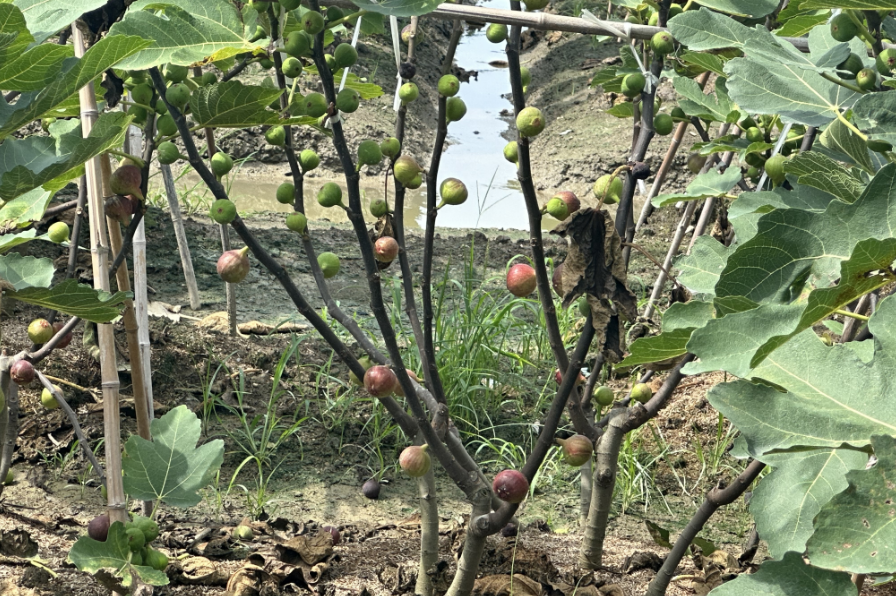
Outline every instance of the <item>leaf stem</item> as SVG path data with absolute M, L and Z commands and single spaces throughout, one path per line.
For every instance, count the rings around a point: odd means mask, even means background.
M 106 153 L 119 156 L 132 161 L 141 169 L 145 166 L 145 162 L 142 158 L 125 152 L 120 150 L 113 149 L 109 149 Z
M 865 322 L 869 321 L 869 317 L 867 316 L 855 313 L 846 310 L 840 309 L 834 310 L 834 314 L 838 314 L 844 316 L 856 319 L 857 320 Z
M 365 10 L 359 10 L 359 11 L 345 16 L 328 24 L 327 27 L 328 29 L 332 29 L 352 19 L 356 19 L 365 15 L 369 12 Z
M 858 93 L 865 94 L 866 92 L 857 86 L 847 82 L 826 72 L 820 73 L 822 77 L 829 81 L 849 89 Z
M 867 44 L 869 48 L 873 48 L 875 41 L 874 37 L 870 33 L 868 29 L 861 20 L 856 16 L 852 10 L 845 10 L 843 11 L 858 28 L 858 36 Z

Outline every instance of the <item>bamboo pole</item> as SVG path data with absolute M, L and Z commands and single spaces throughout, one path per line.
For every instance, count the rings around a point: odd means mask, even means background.
M 116 362 L 116 352 L 112 324 L 97 324 L 97 333 L 100 353 L 104 414 L 104 442 L 107 477 L 107 507 L 110 521 L 128 522 L 122 476 L 122 454 L 119 403 L 119 381 Z M 108 272 L 110 249 L 108 245 L 101 188 L 101 169 L 99 157 L 95 157 L 85 164 L 88 193 L 92 265 L 95 289 L 110 292 Z M 82 135 L 87 138 L 98 116 L 98 110 L 95 98 L 94 86 L 92 82 L 79 90 Z M 83 36 L 77 24 L 73 22 L 72 29 L 75 56 L 81 59 L 86 51 Z
M 149 408 L 146 401 L 143 366 L 138 339 L 138 325 L 133 300 L 128 299 L 124 303 L 122 319 L 126 334 L 131 368 L 132 388 L 134 398 L 138 435 L 147 440 L 151 439 L 149 421 Z M 112 253 L 117 254 L 122 250 L 123 239 L 119 222 L 106 217 L 107 225 Z M 103 197 L 114 195 L 109 186 L 112 170 L 108 154 L 103 154 L 100 159 L 102 176 Z M 126 259 L 116 270 L 116 282 L 120 292 L 131 292 L 131 287 Z
M 145 218 L 141 218 L 133 240 L 134 284 L 134 299 L 138 328 L 138 341 L 143 369 L 143 384 L 150 424 L 154 417 L 153 396 L 151 373 L 151 355 L 149 333 L 148 304 L 148 283 L 146 269 L 146 249 Z M 141 153 L 142 134 L 139 128 L 131 125 L 126 140 L 126 151 L 134 156 Z
M 160 164 L 171 219 L 174 229 L 190 301 L 191 309 L 198 310 L 201 304 L 190 252 L 173 177 L 170 166 L 166 164 Z

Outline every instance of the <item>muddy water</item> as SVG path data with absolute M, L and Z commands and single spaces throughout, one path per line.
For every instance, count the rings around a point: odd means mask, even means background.
M 489 66 L 490 62 L 504 60 L 503 44 L 492 44 L 486 39 L 483 28 L 463 36 L 456 54 L 456 63 L 464 69 L 478 71 L 478 77 L 462 84 L 460 94 L 469 109 L 462 121 L 449 125 L 448 132 L 450 145 L 442 157 L 438 179 L 454 177 L 464 181 L 471 195 L 466 203 L 459 206 L 448 206 L 439 212 L 437 226 L 447 228 L 461 228 L 528 229 L 528 221 L 522 195 L 516 177 L 516 166 L 504 159 L 502 151 L 507 141 L 503 136 L 508 130 L 510 120 L 501 118 L 501 110 L 513 110 L 509 99 L 510 85 L 506 69 Z M 276 187 L 287 179 L 284 168 L 270 168 L 270 176 L 237 175 L 233 181 L 230 195 L 240 212 L 264 211 L 289 212 L 293 207 L 276 203 L 275 196 Z M 404 216 L 406 228 L 419 230 L 425 225 L 426 186 L 414 191 L 408 191 Z M 310 219 L 348 222 L 345 212 L 337 208 L 325 209 L 316 204 L 312 194 L 306 198 L 306 211 Z M 366 212 L 370 202 L 384 197 L 382 182 L 362 186 L 362 199 Z M 313 193 L 327 180 L 313 179 L 306 184 L 306 192 Z M 558 223 L 548 216 L 542 224 L 545 229 L 553 228 Z M 181 181 L 189 185 L 199 179 L 188 174 Z M 392 203 L 392 185 L 388 202 Z

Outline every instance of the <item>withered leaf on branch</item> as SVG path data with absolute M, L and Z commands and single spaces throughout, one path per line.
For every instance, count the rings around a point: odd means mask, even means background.
M 633 321 L 637 315 L 637 300 L 626 284 L 627 275 L 622 253 L 621 241 L 616 233 L 613 220 L 605 210 L 598 212 L 591 208 L 586 208 L 575 213 L 551 232 L 571 240 L 568 255 L 563 264 L 560 283 L 563 307 L 567 308 L 582 295 L 586 295 L 592 314 L 592 320 L 600 350 L 609 362 L 618 362 L 624 355 L 624 334 L 620 318 Z

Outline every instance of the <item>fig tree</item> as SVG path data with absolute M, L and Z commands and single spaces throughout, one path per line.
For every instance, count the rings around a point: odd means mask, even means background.
M 486 31 L 486 37 L 489 42 L 497 44 L 505 42 L 508 36 L 508 27 L 504 24 L 493 23 L 489 25 Z
M 511 503 L 521 503 L 525 498 L 529 489 L 529 483 L 523 474 L 515 470 L 503 470 L 495 476 L 492 487 L 494 492 L 501 500 Z
M 320 165 L 320 159 L 316 152 L 310 149 L 304 149 L 299 156 L 299 164 L 301 167 L 303 174 L 315 169 Z
M 400 153 L 401 145 L 397 138 L 393 137 L 389 137 L 380 143 L 380 149 L 382 154 L 389 159 L 394 159 Z
M 211 165 L 212 172 L 219 178 L 223 177 L 231 171 L 233 166 L 233 160 L 225 152 L 218 151 L 212 156 Z
M 133 101 L 140 104 L 149 105 L 153 99 L 154 93 L 153 89 L 149 84 L 141 83 L 136 86 L 130 91 L 131 97 Z
M 660 113 L 655 116 L 654 121 L 654 128 L 657 134 L 664 136 L 670 134 L 674 127 L 674 122 L 672 117 L 667 114 Z
M 467 108 L 465 102 L 459 97 L 449 97 L 446 102 L 446 118 L 447 122 L 455 122 L 461 120 L 467 112 Z
M 309 54 L 311 49 L 311 39 L 309 35 L 303 31 L 292 31 L 287 37 L 284 46 L 284 51 L 294 58 L 304 56 Z
M 220 256 L 217 262 L 217 271 L 222 280 L 228 283 L 239 283 L 243 281 L 251 268 L 247 254 L 250 247 L 247 246 L 240 249 L 227 251 Z
M 646 404 L 652 397 L 652 391 L 649 385 L 645 383 L 638 383 L 632 388 L 631 395 L 631 400 Z
M 165 95 L 165 98 L 168 104 L 172 105 L 182 112 L 189 102 L 191 96 L 190 89 L 185 83 L 176 83 L 168 88 Z
M 159 163 L 169 165 L 175 162 L 181 158 L 179 150 L 173 142 L 167 141 L 158 144 L 157 152 Z
M 656 55 L 663 56 L 672 53 L 675 48 L 675 41 L 671 34 L 666 31 L 660 31 L 653 36 L 650 42 L 651 48 Z
M 59 403 L 53 393 L 44 387 L 40 396 L 41 402 L 44 408 L 51 410 L 59 408 Z M 63 395 L 61 388 L 56 385 L 53 385 L 53 390 L 61 395 Z
M 769 178 L 771 178 L 776 184 L 780 184 L 785 179 L 784 164 L 787 160 L 787 158 L 779 153 L 765 160 L 765 170 Z
M 345 113 L 352 113 L 356 111 L 360 104 L 360 95 L 354 89 L 346 88 L 336 94 L 336 98 L 335 105 L 338 110 Z
M 615 398 L 613 390 L 606 386 L 600 386 L 595 391 L 593 395 L 594 398 L 600 406 L 608 406 L 613 403 Z
M 411 156 L 403 155 L 396 159 L 393 166 L 393 173 L 396 180 L 405 186 L 409 186 L 417 175 L 423 170 Z
M 32 343 L 40 345 L 45 343 L 51 339 L 54 334 L 52 326 L 46 319 L 39 318 L 34 320 L 28 325 L 27 334 Z
M 506 276 L 506 286 L 509 292 L 517 297 L 525 297 L 531 294 L 536 289 L 537 283 L 535 270 L 530 265 L 523 263 L 517 263 L 510 267 Z
M 525 108 L 518 113 L 516 120 L 516 125 L 521 136 L 526 137 L 532 137 L 536 136 L 544 130 L 545 122 L 543 115 L 539 109 L 530 106 Z
M 358 147 L 358 162 L 359 166 L 364 165 L 374 165 L 379 164 L 382 160 L 382 152 L 379 144 L 372 140 L 363 140 Z
M 560 198 L 554 197 L 548 201 L 545 208 L 548 214 L 560 221 L 565 220 L 569 215 L 569 210 L 564 201 Z
M 399 459 L 399 463 L 402 469 L 411 477 L 420 477 L 426 474 L 431 468 L 431 457 L 427 452 L 428 444 L 420 446 L 411 446 L 404 449 L 400 455 Z
M 304 29 L 309 35 L 315 35 L 323 30 L 325 25 L 325 21 L 321 13 L 314 10 L 309 10 L 302 15 L 301 23 Z
M 437 88 L 440 95 L 447 97 L 454 97 L 459 91 L 460 83 L 457 77 L 451 74 L 446 74 L 439 79 Z
M 378 218 L 382 217 L 388 213 L 388 203 L 382 199 L 378 199 L 370 203 L 370 212 L 374 217 Z
M 555 194 L 553 198 L 557 198 L 563 201 L 567 208 L 569 214 L 575 213 L 580 209 L 581 205 L 580 201 L 574 193 L 570 191 L 561 191 Z
M 51 242 L 58 244 L 68 241 L 70 234 L 69 226 L 64 222 L 60 221 L 54 223 L 48 228 L 47 235 Z
M 878 80 L 878 76 L 874 69 L 868 68 L 864 68 L 858 72 L 856 76 L 856 85 L 863 90 L 874 90 L 877 86 Z
M 113 193 L 121 195 L 131 195 L 142 201 L 144 196 L 141 191 L 142 177 L 142 171 L 135 165 L 127 164 L 121 166 L 114 171 L 110 178 L 110 188 Z
M 352 66 L 357 62 L 358 56 L 357 50 L 351 45 L 347 43 L 342 43 L 336 47 L 333 54 L 338 68 L 347 68 Z
M 289 56 L 282 62 L 282 70 L 284 75 L 289 78 L 294 79 L 299 77 L 303 70 L 303 64 L 297 57 Z
M 328 105 L 325 97 L 321 94 L 317 92 L 311 92 L 304 97 L 303 104 L 303 109 L 306 114 L 317 119 L 327 113 Z
M 390 263 L 397 257 L 399 250 L 399 246 L 396 240 L 389 236 L 383 236 L 376 240 L 374 244 L 374 255 L 377 261 L 385 263 Z
M 593 186 L 592 191 L 595 197 L 599 200 L 603 199 L 604 204 L 614 204 L 620 202 L 623 189 L 623 181 L 618 177 L 608 174 L 600 177 L 596 180 Z
M 35 372 L 32 364 L 29 360 L 19 359 L 10 367 L 10 378 L 18 385 L 26 385 L 32 382 L 35 377 Z
M 372 500 L 376 500 L 379 498 L 381 487 L 380 483 L 375 479 L 371 478 L 364 483 L 362 487 L 362 494 L 367 498 Z
M 189 70 L 187 66 L 168 64 L 163 68 L 163 75 L 166 80 L 175 84 L 183 82 L 189 75 Z
M 441 198 L 441 202 L 440 207 L 445 204 L 452 205 L 459 205 L 464 203 L 468 197 L 468 191 L 464 183 L 460 180 L 456 178 L 447 178 L 441 182 L 439 191 Z
M 340 261 L 337 255 L 331 252 L 324 252 L 317 256 L 318 264 L 322 271 L 324 278 L 327 279 L 331 278 L 338 274 L 340 267 Z
M 293 204 L 295 196 L 295 186 L 289 182 L 285 182 L 278 186 L 276 193 L 276 200 L 282 204 Z
M 108 536 L 108 532 L 110 525 L 110 520 L 107 514 L 101 514 L 92 519 L 88 524 L 87 532 L 89 537 L 94 540 L 101 542 L 105 542 Z
M 286 220 L 286 225 L 289 230 L 299 233 L 304 233 L 307 223 L 307 219 L 305 215 L 299 212 L 292 212 L 287 215 Z
M 342 204 L 342 191 L 338 184 L 332 182 L 328 182 L 323 185 L 317 194 L 317 200 L 320 205 L 327 208 Z
M 505 145 L 503 150 L 503 154 L 506 160 L 512 163 L 518 163 L 518 145 L 516 141 L 512 141 Z
M 156 126 L 159 133 L 164 136 L 172 136 L 178 133 L 178 130 L 175 122 L 173 118 L 170 114 L 166 114 L 159 117 L 156 122 Z
M 621 90 L 624 95 L 629 98 L 634 98 L 643 92 L 646 84 L 646 81 L 642 73 L 632 73 L 624 77 L 621 86 Z
M 364 384 L 365 388 L 370 395 L 374 397 L 384 397 L 393 393 L 398 383 L 396 375 L 388 366 L 376 365 L 367 370 L 364 377 Z
M 237 211 L 234 203 L 227 199 L 220 199 L 211 204 L 210 211 L 210 217 L 217 223 L 224 225 L 230 224 L 235 218 L 237 214 Z
M 561 445 L 565 460 L 570 465 L 578 467 L 590 461 L 593 453 L 593 444 L 586 436 L 576 434 L 566 439 L 556 439 L 557 443 Z
M 837 41 L 843 43 L 848 42 L 854 38 L 858 32 L 858 27 L 852 20 L 848 14 L 841 12 L 830 21 L 830 32 L 832 37 Z
M 277 146 L 281 146 L 285 145 L 286 139 L 286 132 L 284 126 L 271 126 L 264 134 L 266 142 L 271 145 Z

